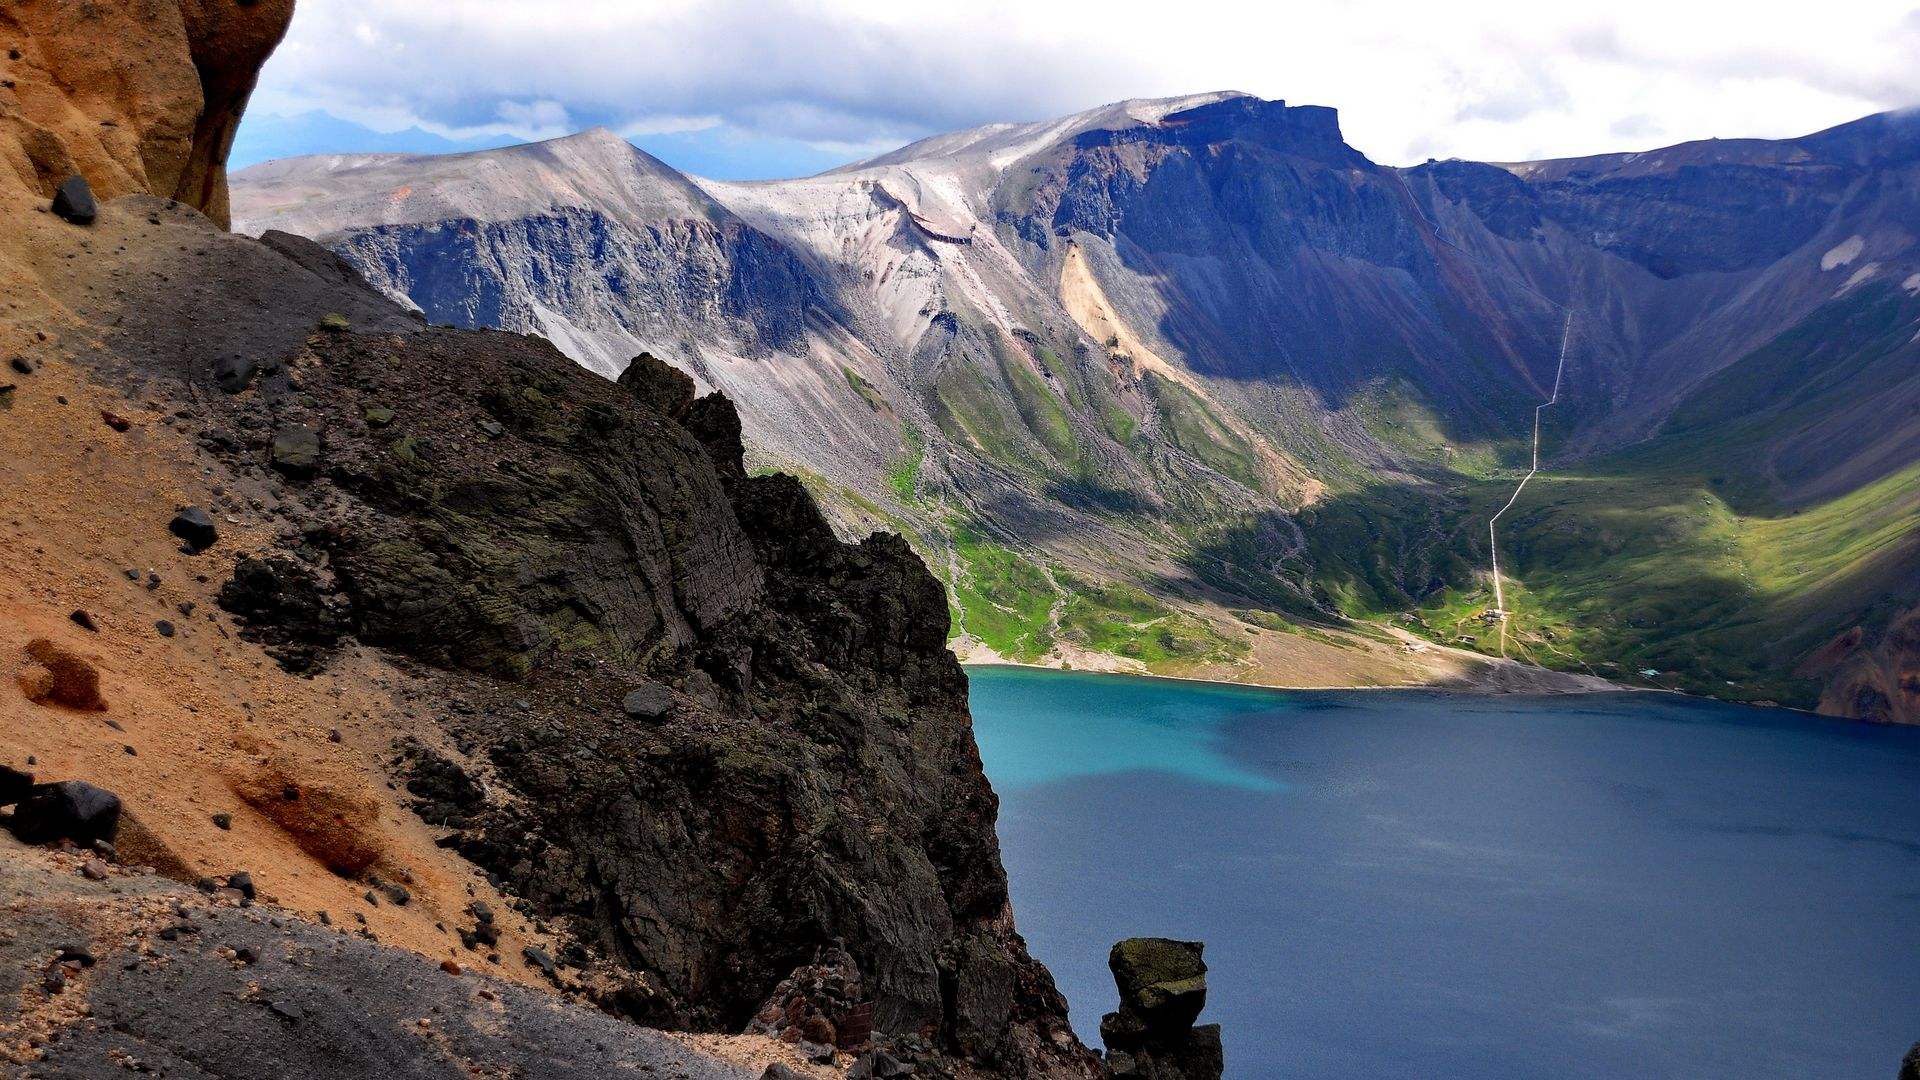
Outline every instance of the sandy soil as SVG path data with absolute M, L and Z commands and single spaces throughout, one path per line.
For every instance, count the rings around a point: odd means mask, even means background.
M 147 856 L 196 877 L 249 870 L 263 893 L 296 911 L 364 925 L 382 940 L 430 954 L 471 960 L 453 930 L 468 902 L 479 897 L 507 910 L 476 869 L 435 846 L 432 831 L 401 806 L 378 763 L 396 736 L 414 729 L 397 695 L 411 680 L 378 657 L 359 650 L 316 679 L 288 677 L 256 646 L 243 642 L 214 600 L 236 553 L 262 548 L 275 530 L 270 492 L 249 492 L 208 472 L 194 443 L 145 406 L 95 386 L 58 361 L 47 361 L 31 375 L 15 375 L 14 407 L 0 415 L 0 460 L 34 463 L 10 476 L 0 507 L 0 742 L 0 760 L 30 768 L 42 780 L 79 778 L 113 790 L 163 849 Z M 306 792 L 331 792 L 379 805 L 373 836 L 383 878 L 404 881 L 415 898 L 406 906 L 367 903 L 367 884 L 331 873 L 280 827 L 244 802 L 236 791 L 282 775 Z M 16 683 L 27 641 L 43 637 L 80 654 L 99 669 L 107 711 L 84 714 L 28 701 Z M 223 504 L 220 545 L 199 557 L 183 554 L 166 527 L 178 506 Z M 528 979 L 518 960 L 521 933 L 501 945 L 505 975 Z M 103 410 L 132 422 L 123 434 L 101 420 Z M 89 633 L 69 617 L 85 609 L 99 630 Z M 231 814 L 231 832 L 214 825 L 215 813 Z M 162 619 L 177 628 L 170 638 L 155 628 Z

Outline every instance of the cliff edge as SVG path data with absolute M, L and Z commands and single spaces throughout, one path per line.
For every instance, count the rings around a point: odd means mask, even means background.
M 0 533 L 0 761 L 44 784 L 80 780 L 118 794 L 124 807 L 114 858 L 352 936 L 553 993 L 653 1026 L 735 1035 L 750 1029 L 801 1066 L 884 1060 L 946 1075 L 1095 1076 L 1101 1066 L 1067 1028 L 1064 1001 L 1014 930 L 994 829 L 997 802 L 981 770 L 940 586 L 897 536 L 840 543 L 796 480 L 745 473 L 734 406 L 661 373 L 615 384 L 583 371 L 538 337 L 427 328 L 315 244 L 280 233 L 253 240 L 225 232 L 224 155 L 257 71 L 288 24 L 291 2 L 17 3 L 0 12 L 6 85 L 0 89 L 0 264 L 9 304 L 0 317 L 0 456 L 12 463 Z M 22 995 L 80 1031 L 88 1022 L 55 999 L 101 974 L 75 966 L 71 984 L 22 978 Z M 99 197 L 91 215 L 63 214 L 50 201 L 76 175 Z M 53 683 L 87 671 L 94 693 L 79 709 Z M 268 1007 L 221 1023 L 292 1023 Z M 159 1005 L 141 1021 L 156 1033 L 177 1026 Z

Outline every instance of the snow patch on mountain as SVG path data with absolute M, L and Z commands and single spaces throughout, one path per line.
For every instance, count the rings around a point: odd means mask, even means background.
M 1822 257 L 1820 266 L 1823 271 L 1830 271 L 1850 264 L 1864 251 L 1865 241 L 1861 235 L 1854 235 L 1826 252 Z

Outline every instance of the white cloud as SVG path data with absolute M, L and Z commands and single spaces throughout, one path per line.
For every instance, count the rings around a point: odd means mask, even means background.
M 1882 109 L 1920 103 L 1920 17 L 1910 0 L 1748 5 L 1738 10 L 1689 0 L 1619 0 L 1602 8 L 1542 5 L 1536 0 L 1377 0 L 1295 5 L 1109 0 L 906 5 L 896 0 L 578 0 L 563 7 L 540 0 L 301 0 L 288 44 L 269 66 L 257 105 L 281 113 L 313 108 L 386 132 L 414 125 L 455 138 L 484 134 L 536 139 L 594 123 L 637 134 L 721 128 L 861 152 L 976 122 L 1036 119 L 1119 99 L 1227 88 L 1340 108 L 1349 141 L 1377 160 L 1396 164 L 1439 155 L 1505 160 L 1650 147 L 1694 137 L 1797 135 Z

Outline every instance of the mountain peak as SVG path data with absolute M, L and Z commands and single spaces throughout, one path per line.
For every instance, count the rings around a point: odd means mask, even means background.
M 234 184 L 248 193 L 237 230 L 255 234 L 271 227 L 318 238 L 333 236 L 350 222 L 409 225 L 452 220 L 505 221 L 556 208 L 585 208 L 627 220 L 725 220 L 730 215 L 682 174 L 605 127 L 596 127 L 541 142 L 447 155 L 379 155 L 296 158 L 262 164 L 236 174 Z
M 1042 150 L 1089 131 L 1108 130 L 1159 124 L 1166 116 L 1236 98 L 1259 99 L 1240 91 L 1227 90 L 1167 97 L 1126 99 L 1053 119 L 1021 123 L 998 122 L 928 137 L 878 156 L 830 170 L 829 174 L 856 173 L 883 167 L 939 161 L 960 165 L 985 165 L 997 171 Z

